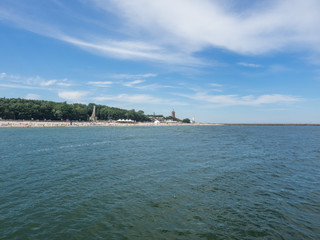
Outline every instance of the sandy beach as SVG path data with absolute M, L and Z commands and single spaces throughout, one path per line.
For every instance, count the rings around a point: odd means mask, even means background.
M 304 124 L 300 123 L 298 124 L 294 123 L 290 124 L 272 123 L 192 123 L 170 122 L 164 122 L 160 123 L 146 122 L 124 123 L 101 121 L 89 122 L 91 121 L 80 121 L 82 122 L 76 121 L 71 122 L 61 121 L 33 121 L 11 120 L 0 120 L 0 128 L 9 128 L 13 127 L 18 128 L 23 128 L 46 127 L 106 127 L 137 126 L 218 126 L 247 125 L 264 126 L 268 125 L 269 126 L 320 126 L 320 124 L 308 123 Z
M 202 125 L 220 125 L 218 124 L 211 124 L 195 123 L 191 124 L 181 123 L 158 123 L 146 122 L 126 123 L 122 123 L 102 121 L 91 122 L 85 121 L 78 122 L 78 121 L 73 122 L 59 121 L 30 121 L 8 120 L 1 120 L 0 123 L 0 127 L 4 128 L 13 127 L 21 128 L 40 127 L 95 127 L 99 126 L 103 127 L 112 126 L 175 126 L 179 125 L 179 126 Z

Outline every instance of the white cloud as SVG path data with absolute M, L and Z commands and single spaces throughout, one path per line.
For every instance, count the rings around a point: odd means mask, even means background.
M 146 94 L 136 94 L 132 95 L 124 94 L 121 94 L 117 95 L 111 95 L 99 97 L 95 97 L 95 101 L 101 102 L 106 101 L 111 101 L 138 104 L 136 103 L 151 104 L 159 104 L 164 105 L 162 104 L 173 105 L 188 105 L 184 102 L 181 102 L 169 99 L 163 99 Z
M 133 87 L 138 84 L 145 82 L 144 80 L 135 80 L 133 81 L 124 83 L 123 85 L 127 87 Z
M 149 42 L 135 41 L 113 41 L 109 39 L 104 40 L 100 40 L 94 41 L 81 39 L 69 36 L 65 34 L 55 35 L 55 38 L 69 43 L 77 46 L 93 53 L 96 54 L 108 57 L 112 57 L 121 59 L 140 60 L 158 61 L 170 64 L 189 65 L 204 65 L 205 63 L 197 59 L 192 56 L 180 51 L 173 52 L 163 46 L 153 44 Z
M 91 85 L 99 87 L 110 87 L 111 84 L 112 86 L 113 82 L 109 81 L 91 81 L 87 83 L 90 85 Z
M 43 81 L 39 84 L 42 86 L 48 86 L 56 84 L 57 80 L 49 80 L 47 81 Z
M 235 1 L 183 0 L 175 0 L 174 2 L 170 0 L 155 1 L 143 0 L 124 0 L 120 1 L 114 0 L 96 0 L 96 2 L 102 9 L 110 2 L 117 7 L 117 9 L 132 27 L 145 30 L 149 34 L 155 36 L 168 44 L 172 44 L 186 51 L 199 51 L 208 46 L 221 47 L 238 53 L 247 54 L 259 54 L 284 48 L 296 44 L 302 47 L 308 47 L 319 51 L 320 35 L 319 24 L 320 26 L 320 1 L 316 0 L 298 0 L 264 1 L 256 4 L 252 3 L 247 9 L 237 9 L 234 5 Z
M 8 75 L 7 74 L 3 72 L 3 73 L 0 74 L 0 79 L 3 78 L 4 78 Z
M 262 65 L 258 64 L 247 63 L 243 62 L 236 63 L 238 64 L 238 65 L 246 67 L 258 68 L 263 67 Z
M 113 75 L 114 78 L 123 79 L 129 79 L 144 78 L 156 77 L 157 75 L 158 74 L 151 73 L 147 73 L 145 74 L 117 74 Z
M 40 96 L 36 94 L 34 94 L 30 93 L 26 95 L 25 99 L 29 99 L 36 100 L 40 99 Z
M 162 102 L 163 101 L 159 98 L 154 97 L 150 95 L 144 94 L 129 95 L 127 94 L 121 94 L 117 95 L 112 95 L 100 97 L 98 97 L 94 98 L 98 101 L 115 101 L 133 103 L 141 103 L 158 104 Z
M 138 89 L 151 91 L 161 88 L 178 88 L 176 87 L 167 85 L 163 85 L 155 83 L 156 84 L 152 84 L 144 85 L 134 86 L 134 88 Z
M 245 96 L 233 95 L 210 95 L 204 92 L 198 92 L 198 93 L 191 95 L 179 94 L 175 94 L 181 96 L 186 97 L 193 100 L 204 102 L 221 105 L 228 106 L 256 106 L 264 104 L 269 104 L 288 103 L 297 102 L 302 100 L 301 98 L 292 96 L 277 94 L 262 95 L 257 97 L 250 95 Z
M 60 91 L 62 92 L 58 92 L 58 96 L 63 99 L 68 100 L 73 102 L 80 101 L 84 98 L 83 97 L 87 96 L 88 94 L 88 92 L 80 91 Z
M 215 87 L 222 87 L 223 85 L 222 84 L 212 83 L 211 82 L 210 86 Z
M 263 54 L 272 51 L 307 49 L 320 53 L 320 0 L 278 0 L 252 1 L 240 9 L 237 5 L 239 1 L 229 0 L 163 0 L 159 1 L 141 0 L 103 0 L 79 1 L 83 4 L 87 4 L 96 14 L 84 17 L 75 10 L 68 9 L 67 4 L 55 4 L 56 0 L 51 2 L 45 7 L 52 6 L 55 11 L 46 11 L 46 18 L 41 14 L 43 10 L 40 5 L 36 4 L 29 6 L 21 0 L 11 5 L 8 0 L 2 9 L 0 6 L 0 21 L 11 21 L 20 27 L 36 33 L 64 41 L 88 51 L 103 56 L 123 59 L 138 60 L 159 61 L 163 63 L 181 65 L 209 65 L 208 61 L 201 60 L 193 55 L 211 47 L 226 49 L 237 53 L 249 55 L 254 54 Z M 76 16 L 77 24 L 65 17 L 65 24 L 59 26 L 59 21 L 51 21 L 65 14 L 66 8 L 71 15 Z M 106 16 L 115 18 L 112 27 L 106 20 Z M 104 31 L 107 27 L 111 31 Z M 116 38 L 113 32 L 117 32 Z
M 138 75 L 138 77 L 147 78 L 152 77 L 156 77 L 157 75 L 158 74 L 148 73 L 146 74 L 142 74 Z
M 52 90 L 52 87 L 56 86 L 67 87 L 72 86 L 72 85 L 67 78 L 59 80 L 54 79 L 50 80 L 47 80 L 39 76 L 28 77 L 3 73 L 0 74 L 0 79 L 3 78 L 3 82 L 2 87 L 15 88 L 36 89 Z
M 12 84 L 8 83 L 10 84 L 0 84 L 0 87 L 6 88 L 10 88 L 23 89 L 44 89 L 41 87 L 32 86 L 26 85 L 16 84 Z
M 145 82 L 145 80 L 135 80 L 133 81 L 123 83 L 123 87 L 124 86 L 137 89 L 144 90 L 150 90 L 150 91 L 161 88 L 175 88 L 175 87 L 167 85 L 163 85 L 155 83 L 153 84 L 142 85 L 140 84 Z
M 56 85 L 61 86 L 68 87 L 73 85 L 70 83 L 61 82 L 57 82 Z
M 217 92 L 223 92 L 223 90 L 219 89 L 210 89 L 210 91 Z
M 66 79 L 58 80 L 54 79 L 50 80 L 44 80 L 38 76 L 35 78 L 30 78 L 31 82 L 31 83 L 36 84 L 41 84 L 39 85 L 45 87 L 49 86 L 53 86 L 55 85 L 57 86 L 68 87 L 73 85 L 69 82 L 68 82 L 69 80 L 65 78 Z
M 223 90 L 221 88 L 224 86 L 222 84 L 212 83 L 208 85 L 212 87 L 215 89 L 210 89 L 210 91 L 219 92 L 223 92 Z

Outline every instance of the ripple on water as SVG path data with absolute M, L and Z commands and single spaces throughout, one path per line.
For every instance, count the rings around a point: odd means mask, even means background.
M 0 185 L 0 235 L 5 239 L 319 239 L 320 194 L 319 143 L 320 129 L 316 127 L 196 126 L 190 127 L 81 128 L 65 129 L 58 128 L 48 129 L 0 129 Z

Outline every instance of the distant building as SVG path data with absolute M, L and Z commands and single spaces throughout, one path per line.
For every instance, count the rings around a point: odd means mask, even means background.
M 173 110 L 171 114 L 171 117 L 174 118 L 175 118 L 175 111 Z
M 167 120 L 166 123 L 167 124 L 177 124 L 179 122 L 171 120 Z
M 149 118 L 151 121 L 151 122 L 155 123 L 153 122 L 159 121 L 160 123 L 165 121 L 163 120 L 165 120 L 163 116 L 157 116 L 153 117 L 149 117 Z
M 195 117 L 193 116 L 192 121 L 191 119 L 190 123 L 195 123 Z

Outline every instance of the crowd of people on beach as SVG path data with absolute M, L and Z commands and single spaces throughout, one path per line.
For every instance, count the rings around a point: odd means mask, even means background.
M 29 121 L 9 120 L 1 120 L 0 123 L 0 127 L 55 127 L 80 127 L 103 126 L 157 126 L 180 125 L 191 125 L 189 124 L 178 122 L 165 122 L 161 123 L 157 122 L 158 123 L 150 122 L 135 122 L 131 123 L 112 121 Z

